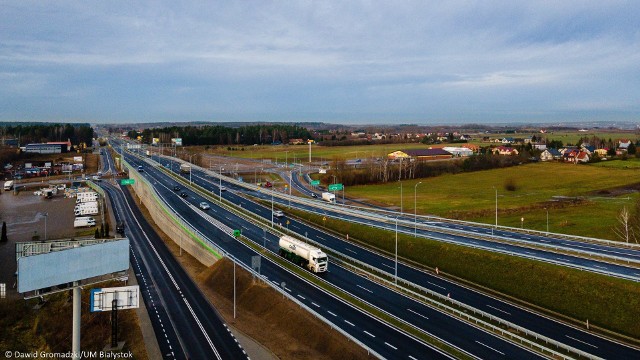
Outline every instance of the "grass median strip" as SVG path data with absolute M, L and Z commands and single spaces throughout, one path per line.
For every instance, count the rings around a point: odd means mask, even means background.
M 640 287 L 638 283 L 545 263 L 436 241 L 398 234 L 398 253 L 400 257 L 420 265 L 433 268 L 438 267 L 441 273 L 445 273 L 479 286 L 499 293 L 555 314 L 561 314 L 579 323 L 588 319 L 593 331 L 595 325 L 634 339 L 640 338 L 640 324 L 637 320 L 640 316 Z M 320 215 L 289 209 L 289 213 L 320 227 L 325 226 L 328 230 L 350 235 L 348 239 L 358 241 L 364 245 L 389 254 L 394 254 L 395 234 L 391 231 L 378 229 L 363 225 L 327 218 L 325 222 Z

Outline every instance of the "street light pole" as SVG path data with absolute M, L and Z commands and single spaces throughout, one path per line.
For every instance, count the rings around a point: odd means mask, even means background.
M 221 181 L 222 173 L 221 175 L 222 165 L 219 165 L 219 200 L 221 203 Z
M 403 214 L 403 188 L 402 183 L 399 179 L 400 185 L 400 198 L 401 202 L 400 213 L 401 217 Z
M 398 263 L 398 218 L 396 215 L 395 234 L 395 283 L 397 286 L 398 273 L 397 275 Z
M 546 208 L 545 207 L 546 213 L 546 223 L 547 235 L 549 235 L 549 210 Z
M 423 182 L 419 182 L 415 184 L 414 189 L 414 237 L 417 237 L 417 186 Z
M 274 213 L 273 215 L 274 210 L 273 193 L 273 191 L 275 190 L 271 189 L 271 222 L 271 226 L 273 229 L 274 225 Z
M 498 195 L 497 188 L 494 187 L 495 193 L 495 227 L 497 230 L 498 222 Z
M 48 216 L 48 212 L 44 214 L 45 220 L 45 240 L 47 240 L 48 239 L 47 234 L 47 224 Z

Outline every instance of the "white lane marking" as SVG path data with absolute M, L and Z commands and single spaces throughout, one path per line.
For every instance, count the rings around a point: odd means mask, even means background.
M 479 344 L 496 352 L 504 356 L 505 355 L 504 353 L 493 348 L 483 343 L 476 340 L 475 342 Z
M 398 348 L 386 342 L 385 343 L 386 345 L 394 349 L 394 350 L 398 350 L 396 349 Z
M 418 360 L 418 359 L 410 355 L 408 357 L 413 360 Z
M 359 287 L 364 290 L 370 292 L 368 293 L 373 293 L 372 291 L 358 284 L 357 283 L 357 287 Z
M 570 262 L 572 262 L 570 260 L 558 257 L 556 259 L 563 261 Z
M 426 319 L 430 319 L 428 317 L 417 312 L 410 309 L 406 309 L 409 311 L 413 313 Z
M 489 307 L 493 309 L 509 315 L 510 315 L 512 314 L 508 312 L 492 306 L 491 305 L 487 305 L 487 307 Z
M 350 325 L 355 327 L 355 325 L 347 320 L 344 320 L 344 322 Z
M 320 308 L 320 305 L 316 304 L 317 303 L 312 302 L 312 306 L 313 305 L 319 308 Z
M 528 250 L 526 253 L 531 255 L 535 255 L 536 254 L 532 252 L 528 252 Z
M 500 246 L 496 246 L 496 248 L 500 249 L 504 249 L 503 250 L 507 248 Z
M 345 250 L 351 252 L 355 254 L 356 254 L 358 253 L 350 249 L 346 248 L 345 249 Z
M 396 269 L 394 268 L 396 267 L 392 266 L 382 263 L 381 265 L 386 266 L 392 269 Z
M 306 300 L 306 298 L 298 294 L 297 296 L 302 299 L 305 300 Z
M 374 338 L 375 338 L 375 335 L 372 334 L 365 330 L 364 332 L 363 330 L 364 333 Z
M 521 237 L 526 240 L 530 240 L 530 238 L 528 237 Z
M 541 239 L 540 242 L 549 243 L 550 243 L 550 241 L 544 240 Z
M 431 282 L 427 282 L 432 285 L 440 288 L 444 290 L 446 290 L 446 288 L 439 285 L 435 284 Z
M 602 269 L 607 270 L 607 268 L 603 266 L 598 265 L 594 265 L 594 267 Z
M 568 335 L 565 335 L 566 337 L 579 342 L 592 347 L 597 348 L 598 348 L 598 347 L 594 345 L 581 340 L 575 338 Z
M 327 311 L 327 312 L 335 317 L 336 316 L 338 316 L 330 311 Z

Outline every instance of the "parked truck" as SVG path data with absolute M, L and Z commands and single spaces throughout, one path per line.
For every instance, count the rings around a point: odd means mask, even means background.
M 310 270 L 315 273 L 319 273 L 326 272 L 328 268 L 328 259 L 326 254 L 320 249 L 312 246 L 299 240 L 287 235 L 285 235 L 279 238 L 279 254 L 290 261 Z
M 332 204 L 336 202 L 335 198 L 335 194 L 328 192 L 323 192 L 322 195 L 322 199 Z
M 98 215 L 99 213 L 97 205 L 96 207 L 91 207 L 83 208 L 76 210 L 74 210 L 74 213 L 76 217 L 81 216 L 94 215 Z
M 180 167 L 180 172 L 183 173 L 190 173 L 191 171 L 191 165 L 187 164 L 181 164 Z
M 4 184 L 4 190 L 7 191 L 12 190 L 14 185 L 14 181 L 12 180 L 8 181 L 7 180 Z
M 85 216 L 81 217 L 76 217 L 74 221 L 74 228 L 83 227 L 91 227 L 96 225 L 96 222 L 94 218 L 88 216 Z

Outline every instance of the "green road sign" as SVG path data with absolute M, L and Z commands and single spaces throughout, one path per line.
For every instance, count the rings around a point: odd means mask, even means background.
M 313 186 L 318 186 L 320 184 L 320 180 L 312 180 L 310 184 Z
M 239 230 L 234 230 L 233 233 L 234 237 L 239 237 L 241 235 L 241 231 Z
M 135 182 L 135 180 L 133 179 L 121 179 L 120 184 L 123 185 L 133 185 Z
M 332 184 L 328 186 L 328 191 L 338 191 L 343 190 L 343 184 L 339 183 L 341 184 Z

